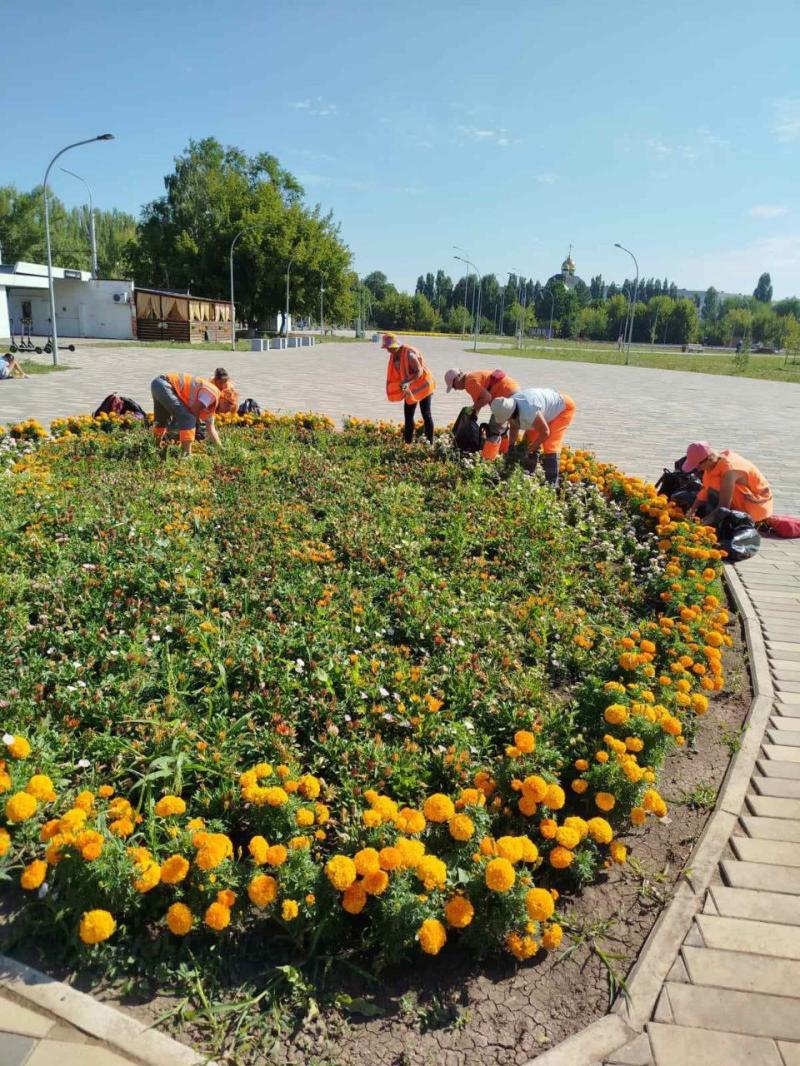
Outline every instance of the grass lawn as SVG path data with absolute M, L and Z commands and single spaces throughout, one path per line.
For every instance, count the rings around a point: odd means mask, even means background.
M 140 347 L 162 349 L 182 349 L 196 351 L 216 351 L 223 353 L 231 351 L 230 345 L 219 342 L 204 342 L 194 343 L 171 341 L 150 342 L 134 340 L 124 341 L 125 340 L 113 341 L 92 342 L 92 348 L 111 347 Z M 341 343 L 366 343 L 366 339 L 347 336 L 334 335 L 316 336 L 316 344 Z M 236 344 L 236 350 L 242 352 L 251 352 L 250 340 L 239 339 Z
M 780 381 L 800 384 L 800 360 L 784 365 L 784 355 L 750 355 L 746 366 L 742 369 L 737 367 L 733 355 L 704 353 L 693 354 L 676 351 L 633 349 L 630 353 L 630 365 L 641 367 Z M 478 349 L 483 355 L 513 355 L 526 358 L 618 365 L 623 365 L 625 361 L 624 353 L 617 351 L 615 347 L 603 348 L 599 342 L 589 342 L 585 347 L 557 341 L 552 347 L 542 346 L 517 349 L 511 345 Z
M 63 371 L 72 369 L 69 365 L 61 364 L 54 366 L 51 360 L 45 363 L 28 359 L 20 360 L 20 365 L 25 373 L 37 375 Z

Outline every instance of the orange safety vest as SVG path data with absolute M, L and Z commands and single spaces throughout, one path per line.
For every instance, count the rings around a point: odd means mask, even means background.
M 473 371 L 465 374 L 465 390 L 476 404 L 482 390 L 488 391 L 492 399 L 499 397 L 509 397 L 521 389 L 519 384 L 502 370 L 497 369 L 493 371 Z
M 401 346 L 397 351 L 390 353 L 387 369 L 386 394 L 390 401 L 395 402 L 403 400 L 407 403 L 414 404 L 432 394 L 435 389 L 435 380 L 430 370 L 426 367 L 421 353 L 415 348 L 408 346 Z M 419 374 L 409 382 L 411 376 L 409 354 L 413 354 L 419 365 Z M 408 381 L 408 391 L 404 392 L 401 388 L 402 381 Z
M 239 400 L 237 391 L 229 381 L 226 386 L 220 390 L 220 399 L 218 403 L 217 410 L 218 414 L 231 413 L 236 413 L 239 405 Z
M 198 419 L 209 420 L 214 414 L 220 401 L 220 390 L 209 380 L 186 374 L 168 374 L 164 376 L 170 384 L 178 397 L 187 409 Z M 210 408 L 202 406 L 199 402 L 199 393 L 201 389 L 207 390 L 214 398 L 214 403 Z

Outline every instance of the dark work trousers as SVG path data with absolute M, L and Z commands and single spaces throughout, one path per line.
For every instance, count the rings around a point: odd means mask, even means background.
M 431 394 L 415 404 L 404 403 L 404 439 L 407 444 L 413 443 L 415 424 L 415 413 L 418 405 L 423 421 L 425 435 L 431 445 L 433 443 L 434 427 L 431 409 Z

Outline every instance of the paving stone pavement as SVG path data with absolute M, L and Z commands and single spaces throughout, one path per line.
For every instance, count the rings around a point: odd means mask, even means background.
M 758 556 L 737 568 L 761 626 L 772 685 L 770 717 L 743 806 L 711 887 L 673 966 L 645 1032 L 605 1061 L 608 1066 L 800 1066 L 800 542 L 767 540 Z M 576 446 L 589 447 L 627 471 L 653 479 L 697 437 L 737 451 L 756 461 L 774 486 L 777 511 L 800 513 L 800 467 L 795 426 L 800 425 L 800 387 L 778 383 L 624 367 L 476 356 L 457 340 L 418 338 L 439 384 L 433 407 L 437 423 L 453 420 L 464 401 L 464 393 L 445 394 L 441 381 L 448 365 L 469 369 L 497 364 L 525 384 L 551 385 L 574 396 L 578 412 L 567 439 Z M 344 416 L 399 419 L 399 409 L 384 399 L 385 357 L 373 344 L 335 343 L 314 348 L 264 353 L 218 353 L 81 345 L 78 352 L 63 355 L 76 370 L 0 384 L 0 424 L 34 416 L 46 424 L 55 417 L 89 411 L 110 391 L 119 391 L 149 405 L 149 381 L 157 374 L 170 370 L 208 373 L 215 365 L 226 365 L 245 397 L 251 395 L 271 410 L 326 412 L 338 422 Z M 98 1045 L 87 1044 L 79 1032 L 16 1004 L 0 995 L 0 1066 L 71 1066 L 111 1066 L 125 1061 Z

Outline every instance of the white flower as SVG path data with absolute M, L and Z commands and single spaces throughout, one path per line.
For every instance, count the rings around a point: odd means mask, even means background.
M 384 687 L 380 687 L 379 690 L 379 694 L 384 698 L 389 696 L 389 691 Z
M 13 734 L 5 733 L 2 738 L 3 742 L 6 746 L 10 746 L 14 742 L 15 738 Z
M 37 895 L 39 899 L 44 899 L 47 895 L 49 891 L 49 884 L 45 881 L 39 886 L 38 890 Z
M 77 763 L 77 767 L 82 769 L 89 768 L 91 765 L 90 761 L 82 757 Z

